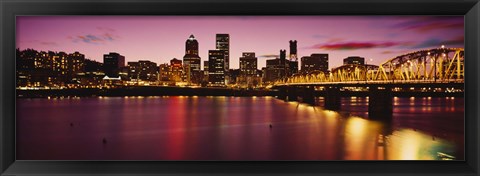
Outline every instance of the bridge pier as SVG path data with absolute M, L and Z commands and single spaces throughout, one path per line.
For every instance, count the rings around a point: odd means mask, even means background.
M 334 110 L 339 110 L 341 106 L 341 98 L 340 91 L 339 87 L 332 86 L 330 87 L 326 87 L 325 102 L 325 109 Z
M 285 86 L 282 86 L 278 88 L 278 91 L 277 98 L 282 100 L 286 101 L 287 95 L 286 97 L 287 93 L 287 90 Z
M 305 103 L 309 104 L 310 105 L 315 105 L 315 90 L 314 86 L 307 86 L 303 88 L 301 96 L 302 98 L 302 102 Z
M 298 99 L 297 94 L 298 90 L 297 92 L 297 87 L 293 86 L 288 86 L 287 89 L 287 101 L 297 101 Z
M 387 87 L 380 87 L 374 86 L 376 87 L 370 87 L 369 90 L 369 97 L 368 102 L 369 106 L 368 110 L 370 119 L 381 120 L 387 120 L 391 119 L 393 111 L 393 106 L 392 99 L 393 97 L 391 88 Z

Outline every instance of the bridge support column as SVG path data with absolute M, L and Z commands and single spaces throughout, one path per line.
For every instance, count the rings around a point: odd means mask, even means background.
M 325 109 L 335 110 L 339 110 L 341 106 L 341 102 L 340 89 L 337 87 L 326 87 L 325 100 Z
M 298 88 L 294 86 L 288 86 L 287 89 L 287 101 L 296 101 L 298 100 L 297 95 Z
M 315 90 L 314 86 L 307 86 L 303 88 L 302 95 L 301 94 L 302 98 L 302 102 L 306 103 L 310 105 L 315 105 Z
M 279 99 L 286 101 L 287 95 L 287 88 L 285 86 L 281 86 L 280 88 L 279 86 L 277 97 Z
M 387 87 L 370 87 L 369 90 L 369 97 L 368 101 L 369 107 L 369 117 L 370 119 L 381 120 L 387 120 L 391 119 L 393 111 L 392 98 L 392 93 L 391 88 Z

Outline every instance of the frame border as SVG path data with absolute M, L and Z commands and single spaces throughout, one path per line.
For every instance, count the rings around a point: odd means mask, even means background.
M 193 0 L 105 0 L 101 1 L 89 0 L 0 0 L 0 42 L 0 105 L 0 175 L 116 175 L 120 174 L 135 175 L 143 174 L 148 175 L 292 175 L 300 174 L 305 175 L 459 175 L 471 176 L 479 175 L 479 117 L 479 66 L 480 52 L 480 5 L 479 0 L 330 0 L 231 0 L 227 2 L 220 0 L 207 0 L 203 1 Z M 465 88 L 465 161 L 282 161 L 15 161 L 15 47 L 15 17 L 19 15 L 460 15 L 465 16 L 465 50 L 466 57 L 475 59 L 466 61 L 465 68 L 466 75 Z

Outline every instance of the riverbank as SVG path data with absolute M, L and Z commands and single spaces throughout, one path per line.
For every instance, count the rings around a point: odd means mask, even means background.
M 141 87 L 127 87 L 107 89 L 90 88 L 72 89 L 54 89 L 32 90 L 17 90 L 17 98 L 34 98 L 57 97 L 63 97 L 74 96 L 81 97 L 104 96 L 113 96 L 111 97 L 120 96 L 274 96 L 275 92 L 268 90 L 252 90 L 238 89 L 216 88 L 204 88 L 176 87 L 145 86 Z
M 17 98 L 35 98 L 58 97 L 84 97 L 107 96 L 113 97 L 128 96 L 237 96 L 241 97 L 260 96 L 277 96 L 278 92 L 276 90 L 272 90 L 250 89 L 252 90 L 240 89 L 214 88 L 210 88 L 170 87 L 163 87 L 146 86 L 142 87 L 128 87 L 108 89 L 87 88 L 77 89 L 55 89 L 33 90 L 17 90 Z M 392 96 L 401 97 L 465 97 L 463 92 L 413 92 L 392 92 Z M 369 96 L 369 92 L 363 91 L 341 91 L 341 97 L 365 97 Z M 315 97 L 325 97 L 325 92 L 321 91 L 315 91 Z

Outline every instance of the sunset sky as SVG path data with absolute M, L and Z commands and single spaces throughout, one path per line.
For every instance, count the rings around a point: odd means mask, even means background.
M 267 60 L 279 55 L 279 49 L 286 49 L 289 54 L 289 40 L 297 40 L 299 58 L 314 53 L 328 53 L 330 62 L 329 68 L 340 66 L 344 58 L 351 56 L 359 56 L 367 58 L 368 63 L 378 64 L 390 58 L 406 53 L 422 49 L 437 48 L 443 45 L 447 47 L 464 47 L 464 16 L 287 16 L 42 16 L 17 17 L 17 48 L 23 49 L 30 48 L 46 51 L 64 51 L 68 53 L 78 51 L 84 54 L 87 58 L 103 62 L 103 54 L 111 52 L 117 52 L 125 56 L 127 61 L 149 60 L 159 64 L 168 62 L 173 58 L 182 59 L 185 51 L 185 42 L 192 33 L 199 42 L 199 51 L 203 66 L 203 61 L 208 60 L 208 50 L 215 50 L 215 33 L 230 33 L 230 68 L 238 68 L 239 58 L 243 52 L 255 52 L 258 58 L 259 69 L 265 66 Z

